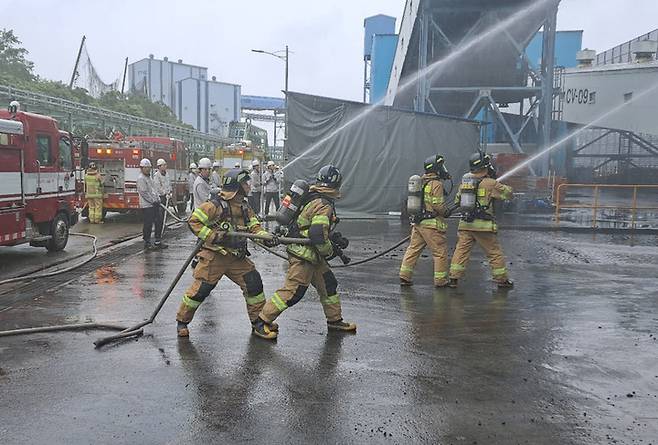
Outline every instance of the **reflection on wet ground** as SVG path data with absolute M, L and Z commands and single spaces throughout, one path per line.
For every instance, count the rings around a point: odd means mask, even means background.
M 421 258 L 412 289 L 398 287 L 397 271 L 403 248 L 364 266 L 336 270 L 346 317 L 360 325 L 357 335 L 328 335 L 317 296 L 313 291 L 280 318 L 281 334 L 276 344 L 252 338 L 241 292 L 224 279 L 200 309 L 192 325 L 190 340 L 176 339 L 173 317 L 182 292 L 192 279 L 188 272 L 156 322 L 144 337 L 94 351 L 92 342 L 99 333 L 66 333 L 0 339 L 0 438 L 3 443 L 87 443 L 93 441 L 118 443 L 245 442 L 256 441 L 306 443 L 519 443 L 542 444 L 654 443 L 658 433 L 658 329 L 657 237 L 504 231 L 501 237 L 517 287 L 501 292 L 490 283 L 488 267 L 480 251 L 473 256 L 465 279 L 457 290 L 433 289 L 430 258 Z M 166 251 L 128 256 L 58 288 L 45 299 L 21 301 L 6 311 L 0 299 L 0 329 L 91 319 L 130 322 L 146 318 L 193 245 L 193 238 L 182 231 Z M 340 230 L 351 238 L 349 253 L 355 260 L 377 253 L 407 234 L 408 228 L 395 221 L 344 221 Z M 286 264 L 254 247 L 252 258 L 261 271 L 268 296 L 281 284 Z M 454 246 L 454 227 L 449 242 Z

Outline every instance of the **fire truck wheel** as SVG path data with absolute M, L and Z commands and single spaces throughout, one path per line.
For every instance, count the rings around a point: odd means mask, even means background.
M 51 238 L 46 246 L 48 251 L 60 251 L 64 249 L 67 243 L 69 235 L 69 223 L 66 214 L 62 213 L 58 213 L 52 222 L 51 227 Z

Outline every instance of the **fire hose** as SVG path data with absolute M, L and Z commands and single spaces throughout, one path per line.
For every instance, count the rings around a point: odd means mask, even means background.
M 130 337 L 142 335 L 144 327 L 154 322 L 156 317 L 173 291 L 185 272 L 205 243 L 201 238 L 196 243 L 195 247 L 186 260 L 160 301 L 148 319 L 131 327 L 123 329 L 122 331 L 115 335 L 99 339 L 94 342 L 95 347 L 98 348 L 111 342 Z M 225 234 L 231 237 L 244 238 L 263 241 L 272 240 L 276 237 L 268 235 L 262 235 L 238 232 L 232 232 Z M 277 238 L 280 243 L 285 244 L 307 244 L 311 240 L 305 239 L 281 237 Z
M 71 236 L 77 236 L 90 238 L 94 241 L 92 246 L 93 252 L 89 257 L 82 261 L 72 266 L 52 272 L 37 274 L 31 274 L 23 276 L 20 276 L 0 281 L 0 285 L 40 278 L 45 278 L 54 276 L 74 270 L 86 264 L 94 259 L 98 255 L 97 242 L 97 237 L 93 235 L 82 233 L 70 233 Z

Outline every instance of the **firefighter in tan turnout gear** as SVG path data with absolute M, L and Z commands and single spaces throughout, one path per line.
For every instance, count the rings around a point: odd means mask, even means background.
M 337 290 L 337 280 L 327 263 L 327 258 L 331 258 L 336 252 L 332 242 L 333 236 L 340 233 L 331 231 L 338 222 L 335 212 L 334 201 L 340 197 L 341 173 L 333 165 L 327 165 L 319 171 L 316 184 L 310 187 L 307 197 L 303 200 L 301 209 L 292 224 L 293 236 L 299 236 L 310 239 L 310 245 L 288 245 L 289 267 L 283 287 L 276 291 L 273 296 L 265 305 L 259 316 L 253 333 L 258 336 L 271 339 L 273 322 L 282 312 L 299 302 L 305 294 L 309 285 L 313 285 L 318 292 L 329 330 L 356 331 L 356 324 L 343 321 L 341 305 Z
M 186 290 L 176 316 L 178 334 L 181 338 L 189 336 L 188 325 L 192 320 L 196 310 L 209 295 L 222 277 L 226 276 L 241 288 L 246 301 L 247 310 L 250 321 L 254 323 L 265 303 L 265 299 L 261 277 L 253 262 L 248 259 L 246 239 L 226 236 L 229 231 L 246 231 L 257 234 L 268 234 L 261 226 L 254 212 L 248 205 L 245 198 L 249 191 L 249 173 L 241 169 L 233 169 L 226 173 L 223 179 L 221 193 L 212 193 L 209 200 L 199 205 L 188 220 L 189 227 L 198 238 L 205 240 L 205 244 L 197 256 L 197 263 L 193 271 L 194 283 Z M 276 240 L 263 243 L 270 246 L 276 245 Z M 277 333 L 271 333 L 270 336 L 275 337 Z
M 465 174 L 456 197 L 455 204 L 460 206 L 463 216 L 458 227 L 458 240 L 450 267 L 450 287 L 457 287 L 458 281 L 463 275 L 470 256 L 471 250 L 475 243 L 479 244 L 485 252 L 488 258 L 492 273 L 493 279 L 500 288 L 513 288 L 513 283 L 508 278 L 508 273 L 503 252 L 497 237 L 497 225 L 495 220 L 494 205 L 494 200 L 508 200 L 512 198 L 512 188 L 496 181 L 496 171 L 488 155 L 482 155 L 478 153 L 472 156 L 469 162 L 470 173 Z
M 103 209 L 103 179 L 94 162 L 90 162 L 84 176 L 85 198 L 87 200 L 88 212 L 88 219 L 91 224 L 97 224 L 102 223 Z
M 420 199 L 415 202 L 419 204 L 416 209 L 409 208 L 412 229 L 410 243 L 404 255 L 399 274 L 401 286 L 411 286 L 413 272 L 418 259 L 426 246 L 430 249 L 434 262 L 434 273 L 433 278 L 435 287 L 444 287 L 448 285 L 448 252 L 446 235 L 447 225 L 443 217 L 446 212 L 445 195 L 442 180 L 451 179 L 442 155 L 436 155 L 427 159 L 424 164 L 425 174 L 420 178 L 416 176 L 411 178 L 410 182 L 420 179 Z M 411 200 L 408 207 L 412 207 Z

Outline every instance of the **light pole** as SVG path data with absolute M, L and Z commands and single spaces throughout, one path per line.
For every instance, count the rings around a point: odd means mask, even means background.
M 284 134 L 283 159 L 282 161 L 285 166 L 287 158 L 288 121 L 288 108 L 287 110 L 288 100 L 289 64 L 289 48 L 286 44 L 285 49 L 273 52 L 270 52 L 258 49 L 251 49 L 252 52 L 271 55 L 285 62 L 285 83 L 284 87 L 285 97 Z M 276 148 L 277 143 L 275 137 L 274 146 Z

